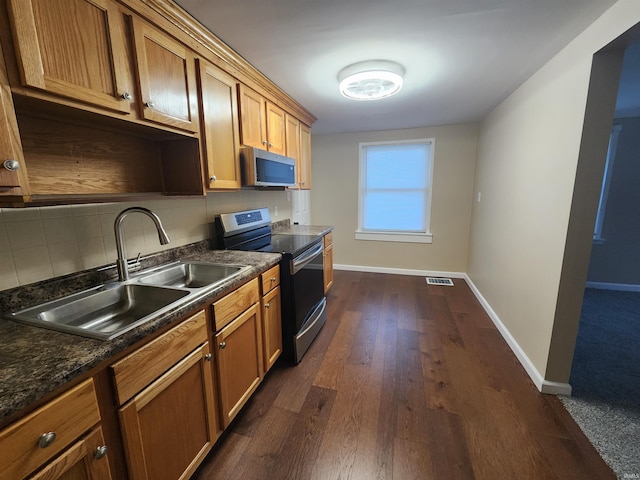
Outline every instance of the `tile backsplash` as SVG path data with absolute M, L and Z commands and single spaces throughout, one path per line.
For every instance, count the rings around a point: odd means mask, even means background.
M 116 258 L 114 220 L 120 211 L 134 205 L 149 208 L 159 216 L 171 240 L 167 246 L 160 245 L 156 229 L 152 221 L 144 215 L 132 214 L 125 218 L 123 225 L 126 254 L 129 258 L 199 241 L 209 237 L 214 216 L 219 213 L 262 207 L 269 207 L 273 222 L 291 217 L 291 193 L 282 190 L 266 191 L 248 189 L 237 192 L 210 193 L 204 198 L 164 199 L 123 203 L 95 204 L 17 209 L 0 209 L 0 290 L 11 288 L 91 268 L 114 263 Z

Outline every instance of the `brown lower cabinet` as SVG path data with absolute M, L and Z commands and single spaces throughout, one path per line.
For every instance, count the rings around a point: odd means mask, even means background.
M 101 428 L 97 427 L 67 450 L 29 480 L 112 480 L 107 454 L 108 450 L 105 443 Z
M 0 430 L 0 480 L 166 480 L 189 479 L 222 433 L 254 392 L 281 351 L 279 269 L 277 265 L 214 302 L 207 308 L 192 313 L 167 331 L 102 367 L 98 373 L 65 391 L 33 412 Z
M 217 345 L 216 349 L 223 424 L 226 428 L 259 385 L 263 377 L 262 340 L 260 309 L 260 303 L 255 303 L 223 328 L 215 337 Z
M 215 423 L 216 410 L 213 396 L 211 358 L 209 354 L 209 344 L 205 343 L 186 357 L 136 396 L 120 410 L 120 418 L 130 476 L 130 480 L 172 480 L 189 478 L 217 438 Z

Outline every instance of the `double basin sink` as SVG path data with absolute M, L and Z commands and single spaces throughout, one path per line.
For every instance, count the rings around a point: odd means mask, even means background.
M 8 317 L 20 322 L 64 332 L 102 340 L 110 340 L 183 303 L 211 291 L 223 283 L 245 272 L 251 266 L 185 261 L 181 261 L 143 272 L 129 281 L 103 285 L 58 299 L 12 313 Z

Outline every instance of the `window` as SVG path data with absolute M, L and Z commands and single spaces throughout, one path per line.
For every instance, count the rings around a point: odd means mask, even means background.
M 602 237 L 603 227 L 607 201 L 611 182 L 613 168 L 617 147 L 618 139 L 622 126 L 620 125 L 614 125 L 610 136 L 601 191 L 600 199 L 596 218 L 596 222 L 594 230 L 593 241 L 595 243 L 604 243 L 605 239 Z
M 433 140 L 422 139 L 405 141 L 389 142 L 360 143 L 359 223 L 355 239 L 368 240 L 431 243 L 432 237 L 429 224 L 431 200 Z

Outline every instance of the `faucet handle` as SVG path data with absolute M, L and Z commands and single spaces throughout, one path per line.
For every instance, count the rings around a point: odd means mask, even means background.
M 140 259 L 141 255 L 141 252 L 139 252 L 135 260 L 132 259 L 127 261 L 128 265 L 128 269 L 131 270 L 136 271 L 141 269 Z

